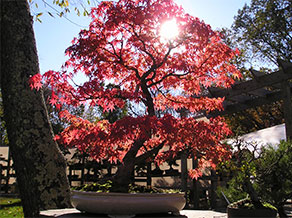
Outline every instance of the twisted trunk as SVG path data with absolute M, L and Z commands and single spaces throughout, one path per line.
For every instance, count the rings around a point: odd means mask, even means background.
M 165 142 L 163 142 L 158 146 L 152 150 L 147 152 L 143 155 L 138 157 L 136 157 L 139 150 L 143 145 L 143 143 L 147 140 L 141 140 L 141 139 L 135 141 L 132 146 L 123 159 L 122 163 L 118 166 L 118 168 L 117 172 L 113 178 L 113 182 L 114 192 L 115 190 L 123 192 L 127 192 L 129 184 L 132 182 L 133 178 L 134 168 L 137 163 L 137 161 L 140 162 L 144 161 L 148 158 L 151 157 L 156 156 L 159 151 L 163 146 Z M 148 115 L 153 116 L 155 116 L 155 112 L 153 100 L 152 96 L 147 87 L 146 81 L 145 78 L 141 80 L 141 88 L 145 98 L 143 102 L 144 102 L 145 106 L 146 106 Z M 148 136 L 151 137 L 151 135 Z
M 132 182 L 132 176 L 134 171 L 135 163 L 135 159 L 137 154 L 139 150 L 143 145 L 144 141 L 142 140 L 138 140 L 133 143 L 133 145 L 127 153 L 123 159 L 123 163 L 121 163 L 118 167 L 118 168 L 117 172 L 113 178 L 113 191 L 126 192 L 127 192 L 129 184 Z
M 143 154 L 137 157 L 136 156 L 138 152 L 138 151 L 143 145 L 144 141 L 140 140 L 135 142 L 130 150 L 125 156 L 123 160 L 123 162 L 118 168 L 118 170 L 113 180 L 114 189 L 118 191 L 127 192 L 127 187 L 128 189 L 129 184 L 133 182 L 133 176 L 134 168 L 136 164 L 145 163 L 148 158 L 154 159 L 155 157 L 158 153 L 160 149 L 164 146 L 165 142 L 166 141 L 162 141 L 159 145 Z
M 250 182 L 249 176 L 245 181 L 243 185 L 245 190 L 249 195 L 253 204 L 255 207 L 255 208 L 259 209 L 264 208 L 264 207 L 260 201 L 260 200 L 257 193 L 252 185 L 251 180 Z

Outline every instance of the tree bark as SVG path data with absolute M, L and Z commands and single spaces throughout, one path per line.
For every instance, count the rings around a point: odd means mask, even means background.
M 132 176 L 134 171 L 135 165 L 140 164 L 146 162 L 147 159 L 154 159 L 154 158 L 158 153 L 165 143 L 165 141 L 162 141 L 159 145 L 143 154 L 139 156 L 137 156 L 138 150 L 142 147 L 145 140 L 136 140 L 130 150 L 128 151 L 123 159 L 123 161 L 118 167 L 117 173 L 114 175 L 113 180 L 113 189 L 122 192 L 127 192 L 129 184 L 133 183 L 133 178 Z
M 245 179 L 244 184 L 243 182 L 244 191 L 245 191 L 249 194 L 249 198 L 250 197 L 252 202 L 255 207 L 255 208 L 259 209 L 264 208 L 257 194 L 257 193 L 253 187 L 251 182 L 250 181 L 250 176 L 248 175 Z
M 31 16 L 30 15 L 28 4 L 26 0 L 5 0 L 1 2 L 1 89 L 3 98 L 4 116 L 6 123 L 11 152 L 15 167 L 20 195 L 22 202 L 25 217 L 38 217 L 40 209 L 61 208 L 70 206 L 70 191 L 65 169 L 66 166 L 64 158 L 55 142 L 54 143 L 52 129 L 48 119 L 48 113 L 44 101 L 42 92 L 31 90 L 29 86 L 29 78 L 33 75 L 39 72 L 39 67 Z
M 122 163 L 118 166 L 118 168 L 117 172 L 113 178 L 113 191 L 123 192 L 127 192 L 129 184 L 132 182 L 132 174 L 134 171 L 135 163 L 135 159 L 137 154 L 139 150 L 142 146 L 144 142 L 143 140 L 138 140 L 133 143 L 133 144 L 129 151 L 128 151 L 123 159 Z
M 286 214 L 286 213 L 283 205 L 280 205 L 276 206 L 276 207 L 278 211 L 279 217 L 281 218 L 285 218 L 289 216 Z

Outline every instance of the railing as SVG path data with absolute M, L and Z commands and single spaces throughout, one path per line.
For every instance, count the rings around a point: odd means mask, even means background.
M 15 181 L 16 179 L 16 177 L 14 169 L 12 165 L 12 161 L 9 153 L 8 155 L 8 159 L 6 159 L 2 157 L 0 157 L 0 192 L 8 193 L 10 191 L 12 182 L 10 181 Z

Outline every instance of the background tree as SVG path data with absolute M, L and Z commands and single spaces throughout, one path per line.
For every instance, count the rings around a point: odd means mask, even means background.
M 32 75 L 39 73 L 38 60 L 32 24 L 32 19 L 30 15 L 28 5 L 26 0 L 19 0 L 17 1 L 1 1 L 1 88 L 3 100 L 4 114 L 8 135 L 10 149 L 13 159 L 16 172 L 18 185 L 22 202 L 25 217 L 38 217 L 40 209 L 57 208 L 61 208 L 70 206 L 70 192 L 65 170 L 65 161 L 53 139 L 52 130 L 48 120 L 47 112 L 41 92 L 31 91 L 28 82 Z
M 248 68 L 259 68 L 256 70 L 267 73 L 270 73 L 278 68 L 277 59 L 279 58 L 283 60 L 291 62 L 292 58 L 291 45 L 292 47 L 292 3 L 288 0 L 281 0 L 277 1 L 269 0 L 252 0 L 250 5 L 245 5 L 238 13 L 230 30 L 223 30 L 226 35 L 226 41 L 229 46 L 239 48 L 242 55 L 236 58 L 235 63 L 241 70 L 245 78 L 253 78 Z M 228 123 L 232 125 L 232 130 L 240 129 L 244 133 L 266 128 L 275 125 L 280 124 L 284 122 L 282 106 L 282 101 L 236 113 L 228 116 Z
M 279 58 L 286 61 L 292 61 L 292 2 L 288 0 L 280 0 L 276 1 L 270 0 L 252 0 L 250 5 L 245 5 L 243 9 L 239 10 L 232 27 L 233 31 L 238 35 L 237 39 L 239 43 L 243 42 L 246 50 L 250 52 L 253 56 L 258 58 L 257 60 L 270 66 L 274 63 L 274 67 L 277 67 L 277 59 Z
M 260 148 L 257 144 L 243 141 L 239 139 L 235 139 L 231 142 L 235 151 L 232 155 L 231 159 L 225 162 L 220 163 L 218 170 L 222 175 L 232 176 L 232 179 L 228 183 L 226 187 L 220 187 L 219 190 L 223 192 L 232 203 L 242 202 L 243 199 L 249 201 L 249 198 L 254 207 L 259 209 L 264 207 L 262 200 L 258 192 L 256 191 L 254 182 L 255 172 L 255 163 L 258 159 Z
M 50 99 L 50 103 L 59 107 L 63 104 L 73 105 L 88 104 L 92 106 L 101 106 L 106 111 L 112 111 L 115 107 L 122 108 L 129 102 L 133 103 L 143 111 L 133 116 L 127 116 L 113 123 L 103 120 L 94 124 L 71 114 L 67 111 L 62 111 L 61 116 L 67 119 L 71 125 L 55 138 L 68 146 L 76 146 L 85 151 L 89 151 L 90 155 L 96 159 L 107 159 L 113 162 L 121 162 L 113 181 L 116 186 L 126 188 L 131 181 L 131 177 L 135 164 L 146 160 L 153 159 L 158 163 L 173 157 L 179 152 L 188 149 L 192 155 L 202 157 L 199 162 L 200 166 L 204 165 L 207 161 L 214 164 L 229 156 L 229 149 L 220 141 L 231 132 L 221 118 L 212 119 L 208 122 L 198 121 L 191 116 L 180 118 L 168 114 L 166 109 L 177 109 L 184 108 L 194 114 L 204 110 L 209 111 L 222 108 L 222 99 L 216 99 L 199 96 L 209 86 L 229 87 L 234 81 L 233 77 L 241 76 L 236 68 L 229 62 L 236 53 L 221 41 L 219 33 L 211 30 L 210 26 L 187 14 L 171 0 L 141 0 L 137 1 L 129 0 L 121 0 L 116 2 L 102 2 L 97 8 L 93 8 L 91 12 L 92 21 L 87 30 L 82 30 L 71 46 L 66 51 L 69 58 L 61 72 L 49 71 L 42 76 L 53 91 Z M 69 82 L 77 73 L 82 73 L 89 79 L 84 84 L 76 87 Z M 41 74 L 31 78 L 31 86 L 35 88 L 41 87 Z M 161 29 L 164 23 L 172 24 L 168 29 L 176 32 L 168 32 L 163 35 Z M 105 89 L 104 85 L 108 80 L 115 85 L 112 89 Z M 195 171 L 192 176 L 197 177 L 199 172 Z
M 264 105 L 253 108 L 252 108 L 231 114 L 229 114 L 225 116 L 226 120 L 226 123 L 231 127 L 233 131 L 240 135 L 243 134 L 247 133 L 252 132 L 266 128 L 281 124 L 285 122 L 284 118 L 282 105 L 282 101 L 278 101 L 272 103 L 268 105 Z

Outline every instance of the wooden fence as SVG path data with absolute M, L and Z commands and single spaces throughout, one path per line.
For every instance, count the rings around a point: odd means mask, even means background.
M 134 183 L 150 186 L 158 186 L 164 188 L 173 188 L 180 189 L 185 193 L 188 200 L 188 208 L 199 209 L 217 208 L 226 205 L 222 201 L 217 198 L 216 191 L 217 187 L 221 182 L 221 185 L 226 183 L 215 173 L 217 172 L 210 170 L 197 180 L 191 180 L 188 176 L 188 169 L 192 168 L 196 168 L 196 161 L 193 159 L 188 159 L 183 154 L 180 159 L 171 164 L 165 164 L 159 167 L 154 165 L 153 163 L 149 163 L 142 166 L 137 166 L 133 175 Z M 115 173 L 116 166 L 107 163 L 103 164 L 88 160 L 87 158 L 82 158 L 79 162 L 71 163 L 73 162 L 68 162 L 67 174 L 71 186 L 78 186 L 87 183 L 96 182 L 105 177 L 109 177 Z M 10 193 L 15 192 L 16 184 L 15 172 L 13 168 L 12 161 L 9 154 L 7 159 L 0 157 L 0 193 Z
M 222 199 L 218 198 L 216 192 L 218 185 L 225 185 L 227 178 L 222 178 L 213 170 L 207 170 L 205 174 L 197 180 L 191 180 L 188 175 L 188 169 L 197 167 L 197 162 L 193 159 L 187 159 L 187 157 L 182 155 L 182 157 L 176 161 L 179 164 L 165 164 L 159 167 L 152 163 L 148 163 L 142 166 L 137 166 L 133 174 L 133 178 L 136 184 L 166 188 L 173 188 L 182 190 L 185 193 L 188 200 L 188 204 L 189 208 L 198 209 L 217 208 L 226 206 L 226 202 Z M 76 186 L 97 181 L 107 176 L 109 177 L 115 173 L 116 166 L 107 164 L 104 167 L 99 164 L 95 164 L 90 161 L 88 163 L 84 157 L 80 162 L 68 165 L 68 178 L 71 186 Z

